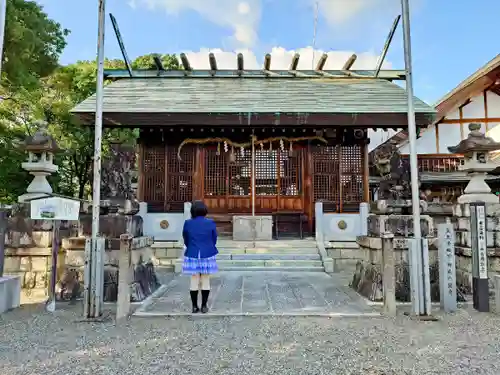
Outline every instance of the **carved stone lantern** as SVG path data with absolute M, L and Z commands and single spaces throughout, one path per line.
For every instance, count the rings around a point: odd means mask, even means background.
M 486 136 L 481 130 L 481 124 L 475 123 L 470 123 L 469 128 L 470 132 L 467 138 L 463 140 L 456 146 L 447 148 L 452 153 L 464 155 L 464 163 L 459 169 L 468 173 L 471 178 L 463 194 L 458 199 L 458 203 L 470 203 L 475 202 L 498 203 L 499 199 L 496 195 L 492 194 L 490 188 L 485 181 L 487 173 L 495 169 L 498 165 L 491 160 L 489 153 L 500 149 L 500 143 L 496 142 L 491 138 Z
M 26 162 L 22 163 L 21 167 L 35 177 L 27 188 L 27 192 L 18 198 L 18 202 L 25 202 L 35 198 L 46 196 L 52 194 L 52 189 L 46 178 L 59 170 L 58 166 L 54 164 L 54 154 L 60 150 L 55 141 L 48 133 L 45 121 L 40 121 L 36 124 L 38 129 L 33 136 L 28 136 L 25 140 L 22 147 L 28 154 L 28 158 Z

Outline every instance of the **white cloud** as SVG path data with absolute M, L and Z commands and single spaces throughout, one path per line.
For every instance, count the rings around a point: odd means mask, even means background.
M 225 52 L 220 49 L 200 49 L 200 51 L 185 51 L 191 65 L 195 69 L 210 69 L 208 57 L 210 52 L 214 53 L 217 61 L 218 69 L 236 69 L 237 60 L 236 57 L 237 53 L 242 53 L 244 57 L 244 61 L 245 69 L 259 69 L 263 67 L 264 56 L 256 56 L 254 52 L 248 49 L 237 50 L 234 52 Z M 300 53 L 298 70 L 309 70 L 313 68 L 325 51 L 319 50 L 315 50 L 311 47 L 302 48 L 295 50 L 287 50 L 281 47 L 274 47 L 271 51 L 271 69 L 276 70 L 287 70 L 295 53 Z M 330 51 L 324 69 L 329 70 L 341 69 L 345 62 L 354 52 L 350 51 Z M 353 69 L 365 69 L 370 70 L 375 68 L 378 59 L 378 55 L 368 52 L 357 53 L 357 59 L 352 68 Z M 391 63 L 386 61 L 382 67 L 388 69 L 392 67 Z
M 342 26 L 356 18 L 363 13 L 370 11 L 382 11 L 385 13 L 391 13 L 398 10 L 400 6 L 400 0 L 308 0 L 312 6 L 316 6 L 316 2 L 319 7 L 319 16 L 326 19 L 329 24 L 335 26 Z
M 236 46 L 251 47 L 258 41 L 257 28 L 259 24 L 261 15 L 261 0 L 160 0 L 130 0 L 129 5 L 134 8 L 141 4 L 146 6 L 152 10 L 164 9 L 170 14 L 177 14 L 183 11 L 195 11 L 212 22 L 220 26 L 231 28 L 233 33 L 232 38 Z

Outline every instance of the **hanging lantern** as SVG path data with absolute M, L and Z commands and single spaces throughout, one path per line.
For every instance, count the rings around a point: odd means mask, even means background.
M 227 153 L 228 151 L 228 145 L 226 141 L 225 140 L 223 144 L 224 148 L 224 152 Z
M 244 148 L 242 147 L 240 147 L 240 153 L 242 158 L 244 158 L 245 154 Z
M 284 143 L 283 139 L 280 139 L 280 150 L 283 151 L 284 151 Z
M 264 145 L 265 144 L 261 143 L 260 144 L 261 151 L 264 151 Z
M 220 143 L 217 144 L 217 148 L 216 155 L 219 156 L 220 156 Z

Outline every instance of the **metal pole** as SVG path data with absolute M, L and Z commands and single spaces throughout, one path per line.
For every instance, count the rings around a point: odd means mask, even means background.
M 54 312 L 56 308 L 56 297 L 55 293 L 57 280 L 57 264 L 59 248 L 59 236 L 60 220 L 53 220 L 53 228 L 52 251 L 51 270 L 51 274 L 49 296 L 46 306 L 46 310 L 50 312 Z
M 7 0 L 0 0 L 0 76 L 1 74 L 3 58 L 3 50 L 4 44 L 5 30 L 6 10 L 6 6 Z
M 422 250 L 421 239 L 420 210 L 420 204 L 418 180 L 418 165 L 416 145 L 416 127 L 413 88 L 411 48 L 410 21 L 409 0 L 401 0 L 402 8 L 402 17 L 406 79 L 406 85 L 408 108 L 408 131 L 410 151 L 411 185 L 413 214 L 414 236 L 415 246 L 411 248 L 415 254 L 411 254 L 413 261 L 410 270 L 412 280 L 418 280 L 418 293 L 419 297 L 417 301 L 412 300 L 413 312 L 423 315 L 427 315 L 431 313 L 430 294 L 430 285 L 428 263 L 428 258 L 427 245 Z M 417 306 L 419 299 L 422 302 Z
M 92 247 L 97 246 L 97 240 L 99 233 L 100 199 L 101 167 L 102 122 L 103 102 L 104 67 L 104 51 L 105 29 L 105 0 L 99 0 L 98 17 L 98 31 L 97 54 L 97 72 L 96 95 L 95 130 L 94 159 L 93 182 L 92 207 Z M 91 259 L 92 264 L 96 262 L 96 259 Z M 95 315 L 99 315 L 100 311 L 95 311 Z M 93 295 L 90 300 L 94 300 Z

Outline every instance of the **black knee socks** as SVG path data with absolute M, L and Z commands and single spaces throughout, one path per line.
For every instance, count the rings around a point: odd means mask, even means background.
M 201 291 L 202 297 L 202 308 L 205 307 L 207 307 L 208 297 L 209 299 L 210 290 L 203 290 Z
M 190 293 L 192 305 L 193 309 L 197 309 L 198 307 L 198 292 L 196 289 L 195 291 L 191 290 Z

